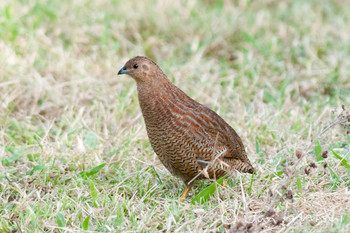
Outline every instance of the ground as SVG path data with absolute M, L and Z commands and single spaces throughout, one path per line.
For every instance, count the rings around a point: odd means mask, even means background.
M 294 0 L 245 1 L 184 0 L 174 1 L 62 0 L 1 0 L 0 8 L 0 232 L 79 232 L 83 230 L 94 232 L 281 232 L 350 232 L 350 138 L 346 122 L 350 105 L 350 6 L 346 0 Z M 249 157 L 256 170 L 254 175 L 236 173 L 227 178 L 227 185 L 208 190 L 213 181 L 199 181 L 182 204 L 178 200 L 185 188 L 183 183 L 164 168 L 150 146 L 138 102 L 135 82 L 129 77 L 115 75 L 127 60 L 135 55 L 145 55 L 155 60 L 173 82 L 195 100 L 213 109 L 227 121 L 242 138 Z M 204 193 L 208 195 L 200 202 L 196 202 Z

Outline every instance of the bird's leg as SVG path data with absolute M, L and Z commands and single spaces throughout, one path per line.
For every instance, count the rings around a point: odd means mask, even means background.
M 180 203 L 183 202 L 183 201 L 188 195 L 191 189 L 191 186 L 187 186 L 184 192 L 180 198 Z
M 227 181 L 228 180 L 224 179 L 221 185 L 224 187 L 225 185 L 226 187 L 227 182 Z

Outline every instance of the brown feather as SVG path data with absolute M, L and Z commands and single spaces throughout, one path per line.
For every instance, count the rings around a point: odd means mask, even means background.
M 123 68 L 130 71 L 128 74 L 136 80 L 137 84 L 138 96 L 148 135 L 151 145 L 161 161 L 168 170 L 173 174 L 180 177 L 184 181 L 186 185 L 191 185 L 189 182 L 195 178 L 200 179 L 206 178 L 203 170 L 205 169 L 207 175 L 211 178 L 219 178 L 227 173 L 237 170 L 241 172 L 253 173 L 254 169 L 247 157 L 243 143 L 233 128 L 230 127 L 220 116 L 210 109 L 189 97 L 169 80 L 156 63 L 145 57 L 135 57 L 127 62 Z

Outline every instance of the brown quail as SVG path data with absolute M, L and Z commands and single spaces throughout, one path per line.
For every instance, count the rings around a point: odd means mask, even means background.
M 155 152 L 165 167 L 173 174 L 181 178 L 186 185 L 186 189 L 179 201 L 187 197 L 195 179 L 213 178 L 217 179 L 230 172 L 237 170 L 241 172 L 253 173 L 254 169 L 247 157 L 244 146 L 240 138 L 234 130 L 218 115 L 213 111 L 205 106 L 197 102 L 188 96 L 171 82 L 155 62 L 146 57 L 138 56 L 129 60 L 117 74 L 129 74 L 137 83 L 138 98 L 146 126 L 148 136 L 151 144 Z

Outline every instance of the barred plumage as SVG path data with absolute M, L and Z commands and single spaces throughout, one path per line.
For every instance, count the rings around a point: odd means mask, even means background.
M 139 56 L 129 60 L 117 74 L 127 74 L 134 78 L 137 83 L 138 98 L 146 126 L 147 131 L 150 142 L 155 152 L 160 160 L 169 171 L 183 180 L 187 188 L 181 200 L 186 197 L 192 184 L 194 179 L 213 178 L 218 179 L 227 173 L 236 170 L 242 172 L 253 173 L 254 169 L 249 161 L 242 142 L 240 138 L 234 130 L 218 115 L 214 111 L 195 101 L 188 96 L 178 88 L 169 80 L 156 63 L 146 57 Z

